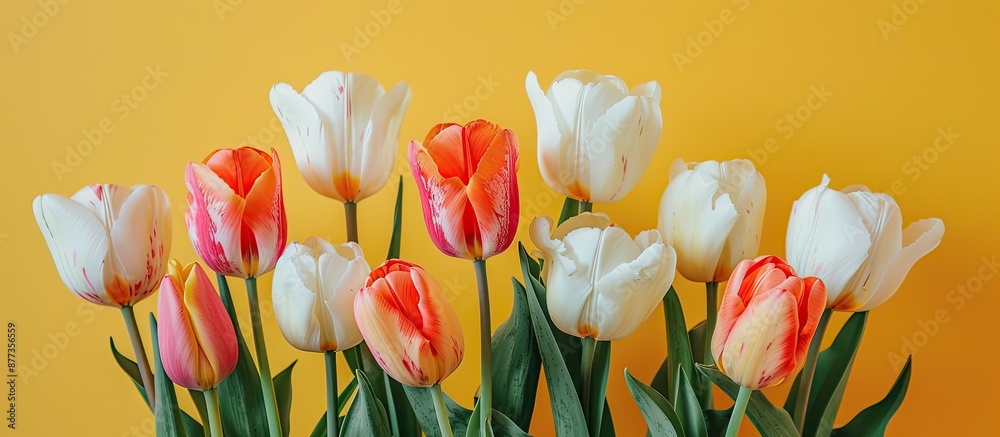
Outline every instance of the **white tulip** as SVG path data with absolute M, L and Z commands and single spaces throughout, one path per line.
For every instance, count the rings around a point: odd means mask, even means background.
M 855 312 L 868 311 L 887 301 L 898 289 L 915 262 L 939 245 L 944 233 L 944 224 L 939 218 L 921 219 L 903 229 L 901 212 L 893 197 L 882 193 L 873 193 L 864 186 L 856 185 L 838 191 L 829 188 L 830 177 L 824 175 L 820 185 L 809 190 L 794 203 L 789 221 L 786 242 L 786 254 L 790 265 L 799 273 L 819 277 L 827 286 L 827 307 L 839 311 Z
M 584 213 L 567 220 L 552 232 L 553 222 L 550 217 L 536 217 L 530 225 L 530 238 L 544 253 L 547 303 L 552 322 L 562 331 L 581 338 L 590 337 L 602 341 L 619 340 L 631 334 L 649 317 L 668 290 L 674 278 L 676 259 L 675 250 L 662 242 L 657 230 L 643 231 L 634 240 L 621 228 L 613 225 L 605 214 Z
M 75 294 L 93 303 L 116 307 L 134 305 L 155 290 L 165 273 L 171 245 L 172 223 L 169 200 L 162 189 L 149 185 L 138 185 L 131 188 L 112 184 L 86 186 L 70 198 L 46 193 L 34 199 L 33 208 L 35 218 L 48 246 L 60 276 L 67 288 Z
M 580 200 L 591 202 L 613 202 L 625 197 L 638 182 L 647 168 L 656 149 L 662 130 L 662 119 L 660 107 L 661 90 L 658 82 L 652 81 L 629 90 L 621 79 L 587 70 L 575 70 L 562 73 L 551 84 L 547 92 L 543 92 L 534 73 L 529 71 L 526 80 L 526 89 L 536 117 L 538 141 L 538 160 L 542 176 L 548 185 L 561 194 Z
M 741 159 L 721 162 L 712 161 L 686 163 L 682 160 L 675 161 L 670 170 L 670 181 L 662 196 L 659 208 L 659 229 L 666 243 L 674 247 L 678 254 L 678 270 L 686 279 L 697 282 L 726 282 L 739 262 L 757 257 L 760 242 L 766 201 L 766 187 L 762 175 L 756 171 L 752 162 Z
M 386 92 L 376 79 L 363 74 L 331 71 L 322 74 L 299 94 L 290 85 L 283 83 L 275 85 L 270 91 L 270 101 L 286 133 L 298 167 L 309 186 L 322 195 L 343 202 L 357 202 L 374 194 L 385 185 L 393 170 L 402 120 L 410 99 L 410 87 L 402 81 Z
M 303 243 L 293 242 L 288 245 L 275 266 L 272 288 L 272 299 L 276 320 L 283 335 L 291 345 L 301 350 L 314 352 L 343 351 L 360 343 L 363 339 L 355 319 L 353 305 L 355 297 L 365 284 L 370 268 L 365 260 L 360 246 L 352 242 L 335 247 L 319 237 L 309 237 Z

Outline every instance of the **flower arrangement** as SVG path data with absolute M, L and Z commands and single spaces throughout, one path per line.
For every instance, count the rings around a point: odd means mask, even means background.
M 610 215 L 592 212 L 593 203 L 612 203 L 625 197 L 645 173 L 661 135 L 660 86 L 654 81 L 630 89 L 617 77 L 581 70 L 564 72 L 544 92 L 530 71 L 525 86 L 537 120 L 538 165 L 548 186 L 566 197 L 560 218 L 535 217 L 530 224 L 531 249 L 519 242 L 520 280 L 513 279 L 514 305 L 508 320 L 492 331 L 486 261 L 511 249 L 519 219 L 519 140 L 513 130 L 485 120 L 435 125 L 422 142 L 409 141 L 407 156 L 430 239 L 443 255 L 471 260 L 478 282 L 481 352 L 479 387 L 466 387 L 476 400 L 471 411 L 452 400 L 440 385 L 465 359 L 465 334 L 433 275 L 400 255 L 403 187 L 399 185 L 390 247 L 385 261 L 374 268 L 358 240 L 357 204 L 383 188 L 389 180 L 411 91 L 403 82 L 386 91 L 376 79 L 357 73 L 325 72 L 299 94 L 288 84 L 274 85 L 269 98 L 288 138 L 298 168 L 313 191 L 345 204 L 347 241 L 337 246 L 315 236 L 288 243 L 279 154 L 247 147 L 217 150 L 186 167 L 186 229 L 201 263 L 170 260 L 172 233 L 169 197 L 156 186 L 91 185 L 68 198 L 44 193 L 33 202 L 34 215 L 65 286 L 87 302 L 121 308 L 135 357 L 133 362 L 111 344 L 113 356 L 155 414 L 157 436 L 289 436 L 292 365 L 274 375 L 269 366 L 256 281 L 272 271 L 272 297 L 278 329 L 292 347 L 326 356 L 327 406 L 310 436 L 528 436 L 543 368 L 557 436 L 615 436 L 606 396 L 612 342 L 628 337 L 663 303 L 669 351 L 656 375 L 647 384 L 625 370 L 624 378 L 652 436 L 735 436 L 745 415 L 763 436 L 881 435 L 905 396 L 911 372 L 909 360 L 886 397 L 840 428 L 832 428 L 870 311 L 887 301 L 899 289 L 911 267 L 939 244 L 945 229 L 940 219 L 924 219 L 903 228 L 901 211 L 891 196 L 856 186 L 833 190 L 828 177 L 794 203 L 788 225 L 786 258 L 758 253 L 766 201 L 765 180 L 749 161 L 675 162 L 660 203 L 658 227 L 634 234 L 615 225 Z M 688 328 L 673 282 L 676 273 L 705 285 L 707 320 Z M 227 277 L 243 279 L 248 299 L 252 339 L 243 338 Z M 157 318 L 150 314 L 151 354 L 139 333 L 133 306 L 158 289 Z M 827 349 L 820 350 L 833 310 L 853 313 Z M 793 385 L 784 406 L 775 406 L 759 391 L 787 382 Z M 187 389 L 197 408 L 194 415 L 177 407 L 177 386 Z M 337 382 L 338 352 L 355 375 L 345 386 Z M 713 385 L 735 400 L 733 409 L 715 409 Z M 202 265 L 215 272 L 216 286 Z

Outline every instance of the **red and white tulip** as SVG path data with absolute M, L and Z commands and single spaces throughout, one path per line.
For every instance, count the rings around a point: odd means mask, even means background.
M 92 303 L 116 307 L 134 305 L 155 290 L 165 272 L 171 246 L 172 224 L 169 200 L 162 189 L 149 185 L 138 185 L 131 188 L 112 184 L 99 184 L 85 187 L 69 198 L 54 194 L 45 194 L 37 197 L 33 202 L 34 215 L 51 253 L 59 274 L 65 285 L 75 294 Z
M 203 163 L 188 163 L 185 175 L 188 192 L 185 220 L 190 239 L 197 253 L 212 270 L 225 275 L 244 278 L 258 277 L 273 269 L 286 243 L 287 226 L 283 202 L 280 165 L 276 152 L 272 149 L 273 156 L 252 147 L 242 147 L 238 149 L 223 149 L 212 152 Z

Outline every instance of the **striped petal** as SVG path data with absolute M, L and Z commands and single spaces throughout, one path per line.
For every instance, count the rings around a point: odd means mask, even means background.
M 397 84 L 386 93 L 376 102 L 368 124 L 364 132 L 360 154 L 362 159 L 359 176 L 360 180 L 359 193 L 353 201 L 359 201 L 374 194 L 384 186 L 391 175 L 395 165 L 397 153 L 397 144 L 404 115 L 410 101 L 411 93 L 409 86 L 402 82 Z
M 172 235 L 172 225 L 169 200 L 160 188 L 147 185 L 140 185 L 133 188 L 131 193 L 122 206 L 111 230 L 113 256 L 120 270 L 115 273 L 130 286 L 129 295 L 123 304 L 135 304 L 153 291 L 166 271 Z
M 249 246 L 247 241 L 243 241 L 243 261 L 247 274 L 252 277 L 260 276 L 272 270 L 286 243 L 287 237 L 287 227 L 281 182 L 281 168 L 277 153 L 272 148 L 273 162 L 255 181 L 247 197 L 242 219 L 245 227 L 249 232 L 244 231 L 243 238 L 252 238 L 253 242 Z
M 168 275 L 161 283 L 158 299 L 158 328 L 157 332 L 161 359 L 165 371 L 172 381 L 182 387 L 199 390 L 211 387 L 204 387 L 200 377 L 206 368 L 211 369 L 211 363 L 198 344 L 197 336 L 184 303 L 184 284 L 178 282 L 178 278 Z
M 795 355 L 799 332 L 797 307 L 798 303 L 793 294 L 779 288 L 776 288 L 756 296 L 750 303 L 724 340 L 725 346 L 719 361 L 726 374 L 741 386 L 754 390 L 765 388 L 778 384 L 796 368 Z
M 517 228 L 520 211 L 519 207 L 518 188 L 516 176 L 518 164 L 518 142 L 514 132 L 505 128 L 488 141 L 489 146 L 479 160 L 478 167 L 470 179 L 467 189 L 469 201 L 474 210 L 478 229 L 477 236 L 480 240 L 481 252 L 478 256 L 485 259 L 505 251 L 513 241 Z
M 197 163 L 189 163 L 185 175 L 185 179 L 188 191 L 188 205 L 185 217 L 185 221 L 191 242 L 201 259 L 214 271 L 230 276 L 247 277 L 240 246 L 242 227 L 242 217 L 246 201 L 241 197 L 224 181 L 206 165 Z
M 342 190 L 343 184 L 335 184 L 336 180 L 343 180 L 343 175 L 349 173 L 347 165 L 339 159 L 337 150 L 317 111 L 308 100 L 295 91 L 291 86 L 283 83 L 273 87 L 270 94 L 271 104 L 284 129 L 294 156 L 297 166 L 310 188 L 322 195 L 343 202 L 347 201 L 350 194 Z
M 45 194 L 33 199 L 33 210 L 35 218 L 49 249 L 61 279 L 71 292 L 92 303 L 118 307 L 120 304 L 107 298 L 105 288 L 103 271 L 110 246 L 110 240 L 107 230 L 94 212 L 86 206 L 73 200 L 53 194 Z
M 184 304 L 187 310 L 193 332 L 202 356 L 209 366 L 204 366 L 204 361 L 200 361 L 200 366 L 197 372 L 200 387 L 207 388 L 215 387 L 234 370 L 238 358 L 237 343 L 234 327 L 225 308 L 210 279 L 200 265 L 196 264 L 188 276 L 185 285 Z

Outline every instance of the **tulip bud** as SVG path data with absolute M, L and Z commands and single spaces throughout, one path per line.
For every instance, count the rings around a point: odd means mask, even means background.
M 567 220 L 552 232 L 553 222 L 550 217 L 539 217 L 532 221 L 530 230 L 531 240 L 544 252 L 547 307 L 553 322 L 560 330 L 581 338 L 590 337 L 600 341 L 620 340 L 631 334 L 649 317 L 668 290 L 674 278 L 676 259 L 674 249 L 663 243 L 657 230 L 644 231 L 633 240 L 622 228 L 612 225 L 607 216 L 603 214 L 584 213 Z
M 464 340 L 458 318 L 453 309 L 443 298 L 440 286 L 428 273 L 418 266 L 396 259 L 387 261 L 369 274 L 366 286 L 356 297 L 354 303 L 355 314 L 361 333 L 377 361 L 385 372 L 401 383 L 416 387 L 428 387 L 439 383 L 453 372 L 459 365 L 464 355 Z
M 790 263 L 796 270 L 810 273 L 822 279 L 827 286 L 827 307 L 837 311 L 857 312 L 868 311 L 884 303 L 895 294 L 911 268 L 919 259 L 937 247 L 943 237 L 945 224 L 938 218 L 920 220 L 909 225 L 903 231 L 901 211 L 893 198 L 887 194 L 873 193 L 864 186 L 852 186 L 839 191 L 828 188 L 830 178 L 824 175 L 821 184 L 808 191 L 794 203 L 789 221 L 786 242 L 786 253 Z
M 191 242 L 199 256 L 214 271 L 225 275 L 243 278 L 258 277 L 272 270 L 286 242 L 287 226 L 282 195 L 280 165 L 276 152 L 272 149 L 273 157 L 255 148 L 244 147 L 237 149 L 224 149 L 213 151 L 203 163 L 188 163 L 185 176 L 188 193 L 188 203 L 185 220 Z
M 630 90 L 620 78 L 587 70 L 565 71 L 554 79 L 547 92 L 543 92 L 534 73 L 529 71 L 525 84 L 536 118 L 538 141 L 538 161 L 543 178 L 552 189 L 569 197 L 590 202 L 612 202 L 622 199 L 635 187 L 648 167 L 660 139 L 662 128 L 662 117 L 660 108 L 661 88 L 654 80 Z
M 363 340 L 355 319 L 353 308 L 355 296 L 364 286 L 370 270 L 359 245 L 351 242 L 335 247 L 319 237 L 308 237 L 304 243 L 291 242 L 279 259 L 273 275 L 272 299 L 276 320 L 285 339 L 293 346 L 301 350 L 315 352 L 342 351 L 357 345 Z
M 205 390 L 214 388 L 233 372 L 238 361 L 238 348 L 234 327 L 224 306 L 211 281 L 199 264 L 191 263 L 182 267 L 178 261 L 171 259 L 168 273 L 161 282 L 158 304 L 159 323 L 157 331 L 161 361 L 165 372 L 173 382 L 188 389 Z
M 343 202 L 357 202 L 374 194 L 386 184 L 395 164 L 401 123 L 410 99 L 410 87 L 401 81 L 386 92 L 376 79 L 363 74 L 330 71 L 322 74 L 299 93 L 285 83 L 275 84 L 270 93 L 271 104 L 286 133 L 297 164 L 308 185 L 321 195 Z
M 824 308 L 826 293 L 823 281 L 814 277 L 799 278 L 791 267 L 778 257 L 762 256 L 752 260 L 745 260 L 737 265 L 727 285 L 718 315 L 718 322 L 712 338 L 712 354 L 720 369 L 735 382 L 748 389 L 755 390 L 778 385 L 789 375 L 801 368 Z
M 518 165 L 518 141 L 513 131 L 483 120 L 476 120 L 463 126 L 451 123 L 435 125 L 426 138 L 423 145 L 410 141 L 409 160 L 421 199 L 425 222 L 432 240 L 439 250 L 450 256 L 469 259 L 486 259 L 507 249 L 514 239 L 519 216 L 518 186 L 516 176 Z
M 662 196 L 659 208 L 659 229 L 666 243 L 674 247 L 678 255 L 678 270 L 688 280 L 696 282 L 721 282 L 726 280 L 739 262 L 756 256 L 759 248 L 766 198 L 764 179 L 749 160 L 736 160 L 720 162 L 685 163 L 677 159 L 670 171 L 671 180 Z
M 33 212 L 61 278 L 71 292 L 92 303 L 116 307 L 133 305 L 146 297 L 155 290 L 165 272 L 171 245 L 172 225 L 169 200 L 163 190 L 155 186 L 138 185 L 131 188 L 112 184 L 86 186 L 70 198 L 45 193 L 33 201 Z

